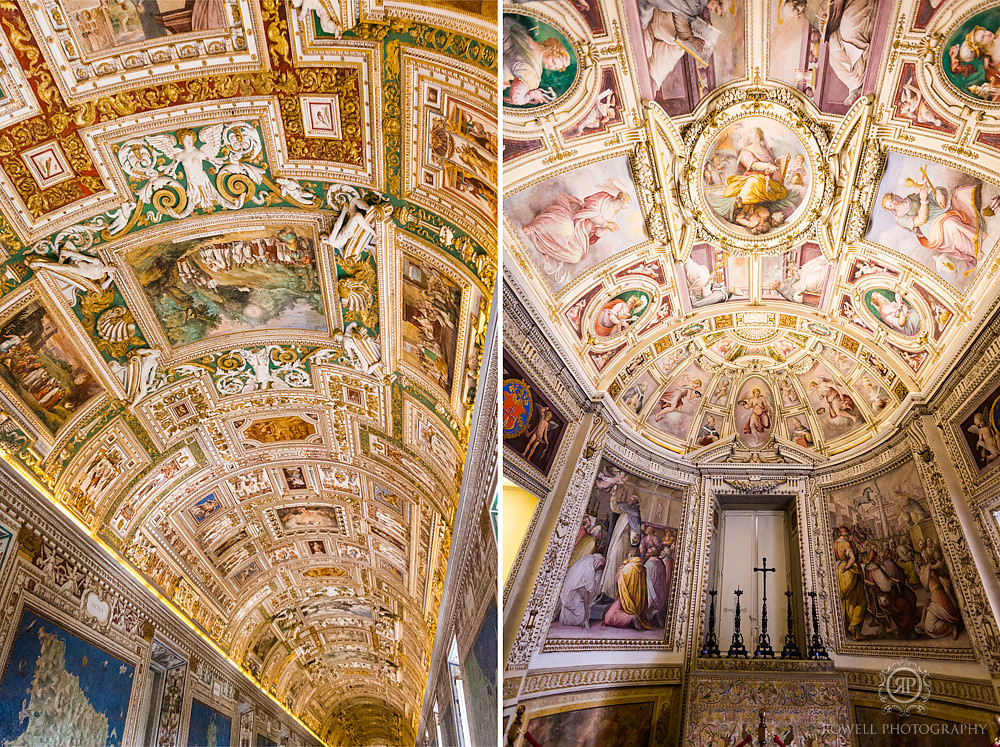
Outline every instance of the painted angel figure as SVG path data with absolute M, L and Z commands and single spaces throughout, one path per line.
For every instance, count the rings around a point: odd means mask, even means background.
M 146 142 L 165 156 L 170 163 L 165 167 L 160 167 L 160 173 L 167 172 L 176 179 L 178 167 L 182 169 L 187 181 L 186 193 L 188 200 L 188 206 L 179 217 L 188 215 L 197 207 L 207 211 L 218 204 L 233 210 L 241 207 L 241 201 L 228 200 L 221 195 L 205 168 L 205 161 L 219 167 L 229 162 L 219 157 L 225 125 L 219 124 L 204 127 L 196 133 L 193 129 L 185 128 L 178 131 L 176 139 L 172 134 L 149 135 L 144 138 Z M 200 139 L 203 145 L 195 145 L 196 139 Z
M 973 417 L 973 424 L 969 425 L 967 430 L 977 437 L 976 449 L 979 453 L 982 460 L 988 463 L 1000 456 L 1000 447 L 997 442 L 997 436 L 993 430 L 989 425 L 981 412 L 976 412 Z

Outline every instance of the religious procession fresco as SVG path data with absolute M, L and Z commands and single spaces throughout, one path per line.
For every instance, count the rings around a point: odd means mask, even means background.
M 192 32 L 208 32 L 226 27 L 229 21 L 225 0 L 193 0 L 193 4 L 184 3 L 180 5 L 162 0 L 102 0 L 92 4 L 70 4 L 68 11 L 70 27 L 85 53 L 95 54 L 132 46 L 167 36 Z
M 871 216 L 871 223 L 865 238 L 869 241 L 900 252 L 933 272 L 962 292 L 967 289 L 996 242 L 998 234 L 994 212 L 1000 207 L 1000 191 L 993 185 L 957 169 L 925 159 L 890 150 Z
M 272 228 L 263 232 L 238 230 L 201 238 L 156 242 L 129 252 L 127 259 L 171 345 L 177 347 L 235 332 L 257 329 L 298 329 L 324 332 L 328 329 L 315 241 L 303 228 L 291 226 L 283 229 Z
M 1000 103 L 1000 55 L 1000 43 L 996 36 L 1000 28 L 1000 7 L 990 7 L 975 13 L 964 20 L 949 35 L 944 45 L 941 63 L 947 80 L 965 96 L 979 102 L 994 104 Z
M 563 711 L 541 716 L 531 716 L 525 728 L 525 740 L 530 735 L 531 740 L 540 745 L 575 745 L 579 747 L 648 747 L 651 739 L 655 703 L 650 701 L 631 703 L 602 705 L 583 709 Z
M 697 309 L 731 300 L 746 300 L 749 296 L 750 274 L 750 262 L 748 257 L 732 255 L 710 244 L 700 243 L 694 245 L 685 263 L 675 265 L 681 302 L 685 308 Z
M 829 514 L 831 551 L 839 592 L 842 629 L 849 643 L 918 643 L 923 646 L 958 648 L 968 648 L 970 644 L 949 569 L 943 558 L 942 550 L 916 466 L 908 460 L 883 474 L 855 484 L 825 491 Z
M 48 619 L 25 608 L 17 627 L 0 687 L 0 743 L 12 747 L 27 747 L 38 744 L 86 744 L 105 747 L 119 747 L 124 737 L 125 723 L 133 688 L 134 666 L 88 642 Z
M 402 355 L 404 361 L 449 393 L 454 383 L 458 340 L 460 329 L 462 291 L 458 285 L 432 264 L 410 255 L 402 255 Z
M 520 235 L 530 257 L 553 292 L 558 292 L 580 274 L 620 251 L 647 240 L 646 230 L 627 156 L 618 156 L 555 176 L 504 199 L 504 212 Z
M 577 70 L 577 53 L 564 34 L 553 26 L 533 16 L 504 12 L 502 26 L 504 63 L 503 76 L 503 102 L 505 108 L 518 109 L 529 109 L 551 103 L 566 93 L 576 80 Z
M 794 86 L 826 113 L 845 114 L 854 102 L 875 90 L 882 55 L 887 37 L 887 27 L 893 4 L 884 0 L 848 0 L 842 3 L 832 3 L 827 0 L 772 0 L 770 36 L 768 42 L 768 75 Z
M 1000 454 L 1000 385 L 996 387 L 978 402 L 962 419 L 958 426 L 966 453 L 974 464 L 977 472 L 981 474 L 994 466 Z
M 101 387 L 89 371 L 75 345 L 40 302 L 32 301 L 0 325 L 0 377 L 17 399 L 41 422 L 51 435 L 55 435 L 61 427 L 93 397 L 100 393 Z
M 745 76 L 745 4 L 710 0 L 627 0 L 625 8 L 642 99 L 657 101 L 669 116 L 689 115 L 706 96 L 718 87 Z
M 510 450 L 547 476 L 559 449 L 569 421 L 505 351 L 503 358 L 502 409 L 503 444 L 505 448 Z
M 629 473 L 604 458 L 600 465 L 567 567 L 555 614 L 548 633 L 548 639 L 573 639 L 590 641 L 619 639 L 662 641 L 665 635 L 664 627 L 670 616 L 671 593 L 678 550 L 677 539 L 683 495 L 680 489 L 651 482 Z
M 785 223 L 795 221 L 809 194 L 812 172 L 809 157 L 801 140 L 785 125 L 772 118 L 750 116 L 726 127 L 716 137 L 706 154 L 702 178 L 704 196 L 712 212 L 727 225 L 744 235 L 758 235 L 770 233 Z
M 232 719 L 194 697 L 191 702 L 191 709 L 188 733 L 188 744 L 222 747 L 229 745 L 232 726 Z
M 823 255 L 820 246 L 814 242 L 807 242 L 794 249 L 781 255 L 762 256 L 761 261 L 761 274 L 762 298 L 788 301 L 818 308 L 824 307 L 831 288 L 830 282 L 833 266 Z

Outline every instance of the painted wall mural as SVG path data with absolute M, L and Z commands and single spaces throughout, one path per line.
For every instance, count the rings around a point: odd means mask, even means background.
M 991 7 L 973 14 L 954 29 L 945 43 L 941 62 L 947 79 L 962 93 L 976 100 L 993 104 L 1000 102 L 1000 54 L 996 35 L 1000 29 L 1000 7 Z
M 655 704 L 651 701 L 625 704 L 606 705 L 533 717 L 526 724 L 526 733 L 537 743 L 543 745 L 575 745 L 579 747 L 647 747 L 650 743 L 653 716 Z
M 425 375 L 447 392 L 450 392 L 454 380 L 462 293 L 458 285 L 429 263 L 404 254 L 402 261 L 402 289 L 403 345 L 402 353 L 404 361 Z
M 543 474 L 547 475 L 559 450 L 568 421 L 555 406 L 513 360 L 505 353 L 503 357 L 503 392 L 502 409 L 504 446 L 518 454 Z
M 720 0 L 698 0 L 682 3 L 665 3 L 652 0 L 629 0 L 625 5 L 642 98 L 657 101 L 670 116 L 689 114 L 714 88 L 745 76 L 745 7 L 743 3 L 727 3 Z
M 225 747 L 230 744 L 230 740 L 232 725 L 232 719 L 197 699 L 193 698 L 191 702 L 191 709 L 188 733 L 188 743 L 192 745 L 202 745 L 206 747 Z
M 832 534 L 831 549 L 840 596 L 841 623 L 849 642 L 905 643 L 914 641 L 925 646 L 968 648 L 969 641 L 948 568 L 944 558 L 919 475 L 912 461 L 907 461 L 888 472 L 857 484 L 825 491 Z
M 133 686 L 134 666 L 93 645 L 46 618 L 25 608 L 18 625 L 0 688 L 0 743 L 13 747 L 25 747 L 38 744 L 84 744 L 117 747 L 121 745 Z
M 529 255 L 552 290 L 557 292 L 579 274 L 616 253 L 646 240 L 645 221 L 639 208 L 634 183 L 627 156 L 620 156 L 561 174 L 507 198 L 504 202 L 505 213 L 522 235 Z
M 585 639 L 589 641 L 614 639 L 663 640 L 665 622 L 670 619 L 670 602 L 682 502 L 679 489 L 650 482 L 627 472 L 604 459 L 600 466 L 567 568 L 556 611 L 548 633 L 549 638 Z
M 934 272 L 962 292 L 968 287 L 998 237 L 994 211 L 1000 207 L 1000 191 L 994 186 L 956 169 L 927 160 L 890 151 L 882 181 L 879 186 L 866 239 L 901 252 Z
M 809 194 L 812 172 L 804 146 L 794 133 L 784 125 L 769 117 L 747 117 L 721 131 L 707 153 L 703 170 L 704 193 L 709 206 L 716 216 L 740 232 L 753 235 L 766 234 L 795 219 L 798 210 Z
M 469 695 L 473 744 L 491 745 L 497 743 L 497 699 L 498 689 L 497 680 L 499 673 L 497 653 L 498 613 L 496 604 L 491 602 L 485 615 L 479 631 L 463 661 L 463 670 Z
M 13 393 L 52 435 L 76 412 L 101 390 L 70 338 L 60 329 L 55 320 L 39 302 L 32 301 L 0 326 L 0 377 Z
M 171 345 L 180 346 L 234 332 L 256 329 L 293 329 L 326 331 L 328 327 L 318 271 L 314 240 L 297 227 L 267 230 L 262 236 L 260 231 L 223 233 L 207 238 L 155 243 L 129 252 L 127 259 L 159 320 Z
M 577 69 L 577 57 L 576 52 L 563 33 L 547 23 L 528 15 L 509 13 L 504 13 L 502 26 L 504 63 L 503 78 L 503 99 L 505 108 L 532 108 L 555 101 L 570 88 L 575 80 Z

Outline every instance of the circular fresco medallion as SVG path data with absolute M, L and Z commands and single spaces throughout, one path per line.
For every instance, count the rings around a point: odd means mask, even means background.
M 828 137 L 822 126 L 806 114 L 814 109 L 796 90 L 773 88 L 727 89 L 706 105 L 706 113 L 685 132 L 686 165 L 677 171 L 680 202 L 694 215 L 694 240 L 722 245 L 730 254 L 779 254 L 798 241 L 806 239 L 832 207 L 834 179 L 827 162 Z
M 958 25 L 950 34 L 943 48 L 941 62 L 946 79 L 964 96 L 981 103 L 1000 104 L 1000 39 L 997 35 L 1000 30 L 1000 7 L 992 7 L 973 14 Z
M 530 387 L 523 381 L 519 379 L 505 379 L 503 383 L 503 433 L 505 438 L 514 438 L 524 431 L 530 420 L 533 406 Z
M 528 15 L 509 13 L 503 13 L 503 107 L 510 109 L 531 109 L 553 103 L 571 88 L 576 78 L 578 66 L 576 52 L 563 33 L 547 23 Z
M 911 303 L 894 291 L 884 288 L 873 288 L 864 293 L 863 302 L 866 309 L 880 324 L 901 335 L 907 337 L 917 337 L 921 331 L 921 322 L 920 315 Z
M 651 306 L 650 297 L 646 291 L 640 290 L 629 290 L 618 294 L 601 306 L 598 310 L 593 323 L 593 330 L 596 337 L 603 339 L 615 337 L 623 333 L 633 326 Z
M 768 234 L 798 217 L 809 193 L 811 181 L 811 170 L 804 146 L 795 134 L 782 123 L 768 117 L 748 117 L 724 128 L 714 139 L 706 154 L 702 176 L 705 200 L 710 210 L 730 227 L 747 235 Z

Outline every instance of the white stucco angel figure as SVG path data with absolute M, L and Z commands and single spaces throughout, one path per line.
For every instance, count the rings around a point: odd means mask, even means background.
M 110 366 L 125 388 L 126 393 L 125 397 L 133 407 L 151 392 L 155 381 L 162 353 L 160 350 L 152 348 L 134 349 L 130 354 L 127 364 L 123 364 L 113 361 Z
M 340 207 L 340 212 L 333 226 L 328 233 L 322 236 L 323 242 L 333 249 L 339 251 L 342 258 L 350 262 L 357 261 L 368 242 L 376 237 L 376 232 L 368 217 L 374 210 L 373 206 L 361 199 L 360 193 L 356 188 L 344 185 L 334 185 L 327 191 L 326 200 L 329 207 Z
M 270 388 L 285 389 L 289 388 L 287 383 L 276 376 L 276 372 L 272 371 L 270 365 L 270 356 L 271 348 L 267 346 L 257 350 L 240 349 L 235 351 L 251 366 L 253 372 L 251 377 L 242 388 L 242 392 L 249 392 L 258 389 L 266 389 Z
M 311 29 L 313 22 L 313 12 L 318 19 L 323 32 L 339 38 L 345 30 L 340 19 L 334 17 L 325 3 L 321 0 L 292 0 L 292 5 L 299 17 L 302 24 Z
M 282 196 L 291 201 L 310 206 L 315 206 L 320 198 L 304 189 L 297 180 L 285 177 L 277 177 L 275 180 L 280 189 Z
M 36 272 L 46 273 L 53 277 L 67 301 L 75 305 L 77 293 L 81 291 L 85 293 L 108 289 L 114 281 L 115 270 L 99 259 L 78 252 L 63 246 L 59 251 L 58 258 L 54 260 L 46 257 L 36 256 L 27 256 L 24 263 Z
M 189 204 L 177 217 L 185 217 L 198 208 L 207 210 L 218 204 L 230 209 L 237 209 L 242 206 L 236 201 L 226 199 L 219 192 L 214 182 L 205 169 L 205 161 L 220 166 L 229 161 L 219 158 L 225 124 L 205 126 L 197 133 L 189 128 L 178 130 L 176 139 L 172 134 L 148 135 L 143 140 L 162 154 L 171 162 L 165 167 L 160 167 L 160 173 L 168 172 L 172 178 L 177 178 L 178 166 L 182 169 L 187 181 L 186 192 Z M 195 146 L 196 139 L 200 139 L 204 145 Z
M 364 374 L 380 376 L 382 372 L 380 345 L 378 338 L 372 338 L 366 329 L 358 326 L 357 322 L 352 322 L 344 328 L 343 332 L 337 332 L 334 336 L 335 342 L 341 344 L 344 350 L 353 361 L 354 368 Z

